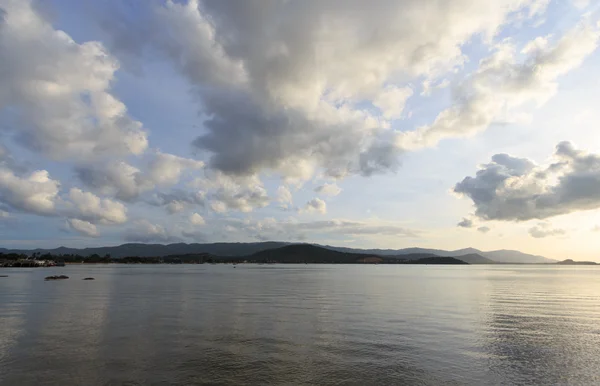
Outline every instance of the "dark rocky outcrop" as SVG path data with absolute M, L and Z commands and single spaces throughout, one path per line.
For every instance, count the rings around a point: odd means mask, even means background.
M 87 277 L 82 280 L 88 281 L 91 280 L 95 280 L 95 278 L 91 277 Z
M 69 279 L 69 277 L 65 275 L 55 275 L 53 276 L 49 276 L 45 278 L 46 281 L 57 280 L 62 280 Z

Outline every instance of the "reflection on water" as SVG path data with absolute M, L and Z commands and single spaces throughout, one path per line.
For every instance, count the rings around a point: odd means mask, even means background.
M 497 380 L 507 380 L 511 383 L 578 384 L 600 384 L 600 314 L 597 270 L 567 268 L 559 270 L 534 267 L 527 267 L 509 271 L 510 275 L 503 273 L 490 282 L 492 289 L 487 311 L 488 315 L 486 334 L 489 352 L 490 370 L 497 375 Z
M 282 266 L 168 266 L 73 266 L 64 268 L 3 270 L 9 277 L 0 279 L 0 385 L 179 385 L 202 384 L 458 384 L 600 384 L 600 270 L 595 267 L 499 266 L 330 266 L 320 265 Z M 52 274 L 67 274 L 71 280 L 44 283 L 43 277 Z M 81 281 L 85 276 L 96 276 L 96 281 Z

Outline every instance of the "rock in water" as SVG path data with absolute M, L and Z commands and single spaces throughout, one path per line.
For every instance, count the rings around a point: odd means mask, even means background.
M 46 281 L 53 280 L 60 280 L 69 279 L 69 277 L 64 275 L 55 275 L 53 276 L 49 276 L 45 278 Z
M 91 277 L 87 277 L 82 280 L 95 280 L 95 278 Z

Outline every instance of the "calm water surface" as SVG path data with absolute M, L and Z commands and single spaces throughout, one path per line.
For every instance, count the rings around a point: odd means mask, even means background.
M 251 265 L 234 267 L 217 265 L 181 266 L 132 266 L 111 265 L 37 269 L 2 269 L 0 273 L 10 277 L 0 278 L 0 385 L 78 385 L 313 384 L 328 385 L 415 384 L 419 385 L 546 384 L 600 385 L 600 269 L 596 267 L 506 266 L 407 266 Z M 61 282 L 44 282 L 44 276 L 64 273 L 72 278 Z M 80 280 L 91 275 L 96 281 Z

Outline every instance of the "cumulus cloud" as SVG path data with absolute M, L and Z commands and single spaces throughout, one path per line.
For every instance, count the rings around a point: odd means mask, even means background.
M 141 123 L 130 117 L 124 104 L 111 94 L 110 87 L 120 63 L 105 50 L 101 43 L 92 41 L 79 44 L 63 31 L 56 30 L 36 12 L 31 0 L 1 0 L 0 7 L 3 16 L 0 21 L 0 78 L 0 121 L 9 122 L 20 143 L 31 149 L 56 159 L 68 158 L 87 159 L 99 155 L 122 155 L 143 153 L 147 146 L 147 139 Z
M 58 196 L 60 184 L 59 181 L 51 179 L 48 172 L 45 170 L 36 171 L 25 177 L 21 177 L 14 174 L 11 170 L 0 167 L 0 201 L 9 206 L 17 210 L 29 213 L 47 216 L 48 215 L 54 215 L 56 210 L 56 201 Z
M 325 214 L 327 213 L 327 209 L 326 202 L 322 200 L 319 198 L 315 198 L 309 201 L 308 201 L 304 207 L 301 211 L 301 212 L 308 213 L 318 213 Z
M 67 227 L 86 236 L 93 237 L 98 237 L 99 235 L 96 225 L 89 222 L 77 219 L 67 219 Z
M 385 118 L 397 118 L 401 117 L 406 102 L 413 93 L 412 89 L 408 87 L 386 86 L 373 101 L 373 105 L 379 108 Z
M 149 167 L 149 176 L 151 180 L 157 184 L 170 185 L 176 184 L 179 180 L 182 173 L 187 169 L 197 170 L 203 167 L 204 163 L 201 161 L 180 157 L 170 154 L 158 152 L 153 159 Z
M 44 170 L 36 171 L 27 176 L 18 176 L 6 169 L 0 167 L 0 201 L 16 211 L 46 216 L 66 216 L 69 228 L 88 235 L 92 235 L 96 233 L 89 224 L 120 224 L 127 221 L 126 208 L 123 204 L 109 199 L 103 199 L 89 192 L 85 192 L 78 188 L 71 188 L 68 194 L 61 193 L 59 181 L 51 179 L 48 172 Z
M 561 142 L 556 147 L 554 162 L 544 166 L 537 165 L 533 161 L 504 154 L 493 155 L 492 162 L 481 166 L 474 177 L 467 177 L 454 186 L 454 192 L 470 198 L 474 203 L 476 210 L 475 215 L 483 219 L 492 220 L 524 221 L 532 219 L 542 219 L 584 210 L 600 209 L 600 155 L 585 152 L 576 148 L 569 142 Z
M 173 235 L 162 226 L 157 224 L 153 224 L 149 221 L 144 219 L 135 221 L 132 228 L 128 229 L 125 235 L 125 239 L 128 241 L 137 242 L 158 242 L 165 243 L 181 241 L 179 237 Z
M 482 233 L 487 233 L 492 229 L 486 226 L 480 226 L 482 227 L 478 227 L 477 230 Z
M 456 225 L 459 227 L 467 228 L 471 228 L 474 226 L 474 222 L 470 219 L 466 218 L 464 218 Z
M 121 161 L 120 162 L 112 163 L 103 167 L 96 165 L 81 166 L 76 168 L 76 173 L 79 179 L 85 186 L 102 194 L 112 195 L 121 200 L 126 201 L 131 201 L 137 198 L 141 193 L 152 189 L 154 185 L 139 169 L 125 162 Z
M 123 201 L 132 201 L 137 199 L 140 194 L 151 190 L 158 186 L 164 187 L 177 184 L 186 170 L 197 170 L 204 166 L 203 162 L 158 151 L 149 156 L 148 161 L 141 170 L 123 161 L 106 164 L 95 164 L 81 165 L 76 168 L 76 173 L 78 177 L 86 186 L 103 194 L 112 195 Z
M 351 174 L 371 175 L 396 170 L 401 152 L 389 121 L 401 118 L 405 102 L 413 94 L 407 79 L 424 79 L 434 83 L 442 74 L 461 66 L 466 61 L 460 47 L 479 33 L 491 39 L 505 23 L 519 17 L 532 17 L 544 10 L 547 0 L 500 0 L 487 5 L 477 0 L 461 0 L 439 7 L 435 1 L 411 0 L 370 2 L 368 8 L 359 2 L 204 2 L 190 0 L 186 2 L 167 2 L 145 18 L 133 35 L 112 12 L 113 21 L 105 24 L 119 47 L 124 40 L 130 52 L 143 52 L 139 47 L 148 43 L 164 54 L 192 84 L 202 103 L 201 108 L 207 119 L 204 123 L 205 131 L 194 142 L 194 147 L 210 153 L 209 166 L 231 175 L 253 175 L 270 169 L 288 178 L 309 179 L 318 169 L 335 178 Z
M 112 224 L 120 224 L 127 221 L 126 208 L 122 203 L 108 199 L 102 199 L 92 193 L 83 191 L 77 188 L 72 188 L 69 193 L 69 200 L 67 204 L 68 210 L 73 216 L 85 221 L 93 223 Z
M 205 220 L 204 219 L 201 215 L 197 213 L 193 213 L 190 217 L 190 223 L 193 225 L 203 225 L 205 224 Z
M 216 172 L 208 175 L 204 178 L 199 178 L 194 181 L 192 185 L 198 188 L 205 196 L 209 206 L 215 212 L 223 213 L 232 210 L 246 213 L 267 206 L 270 201 L 268 194 L 261 181 L 257 176 L 250 176 L 238 177 L 230 176 L 220 172 Z
M 534 238 L 543 238 L 551 236 L 561 236 L 566 234 L 565 229 L 553 228 L 551 224 L 543 222 L 529 229 L 529 234 Z
M 337 196 L 342 190 L 337 184 L 333 183 L 326 183 L 323 185 L 319 186 L 315 188 L 315 192 L 325 195 L 332 196 Z

